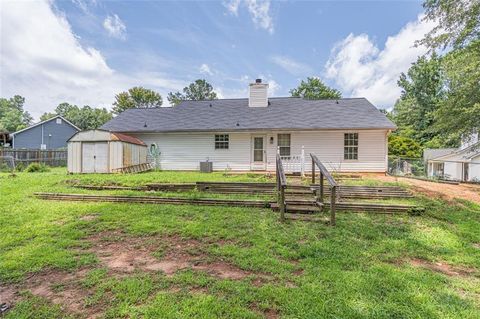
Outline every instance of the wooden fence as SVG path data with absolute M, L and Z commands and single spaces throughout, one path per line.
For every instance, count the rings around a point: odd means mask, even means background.
M 15 165 L 22 163 L 25 165 L 36 162 L 39 163 L 43 163 L 50 166 L 67 166 L 67 150 L 51 150 L 29 149 L 0 149 L 0 157 L 5 156 L 9 156 L 13 157 L 15 161 Z

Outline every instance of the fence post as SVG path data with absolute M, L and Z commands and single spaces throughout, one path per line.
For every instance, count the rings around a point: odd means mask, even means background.
M 332 185 L 331 189 L 331 193 L 330 214 L 330 224 L 331 226 L 335 226 L 336 220 L 335 212 L 336 192 L 336 186 L 334 186 Z

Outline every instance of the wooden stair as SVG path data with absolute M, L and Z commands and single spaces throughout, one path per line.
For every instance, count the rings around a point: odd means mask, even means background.
M 336 202 L 336 211 L 355 212 L 366 212 L 386 214 L 407 213 L 414 212 L 416 213 L 424 211 L 424 208 L 411 205 L 389 204 L 370 203 L 360 202 Z M 329 209 L 329 205 L 319 203 L 314 200 L 293 200 L 295 201 L 286 200 L 286 212 L 292 214 L 313 214 L 322 212 L 323 208 Z M 277 203 L 271 203 L 270 205 L 273 210 L 278 212 L 279 206 Z

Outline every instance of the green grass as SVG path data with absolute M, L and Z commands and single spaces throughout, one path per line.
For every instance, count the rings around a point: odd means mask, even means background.
M 205 174 L 181 172 L 156 172 L 133 175 L 67 175 L 63 169 L 54 169 L 45 173 L 20 173 L 15 177 L 0 173 L 0 286 L 28 285 L 31 274 L 48 270 L 76 272 L 83 268 L 89 270 L 77 284 L 78 288 L 86 292 L 82 302 L 85 312 L 72 313 L 46 299 L 24 292 L 5 318 L 49 318 L 82 317 L 92 309 L 99 308 L 105 318 L 261 318 L 269 315 L 290 318 L 478 318 L 480 314 L 480 205 L 461 201 L 454 205 L 438 200 L 421 197 L 400 202 L 420 204 L 428 209 L 424 215 L 413 217 L 406 215 L 390 216 L 369 214 L 337 213 L 337 227 L 330 227 L 317 223 L 295 222 L 280 223 L 277 216 L 268 209 L 159 205 L 43 201 L 33 197 L 32 192 L 108 193 L 141 194 L 133 191 L 88 191 L 70 188 L 64 180 L 77 179 L 83 183 L 137 185 L 149 182 L 240 181 L 268 181 L 265 177 L 254 175 L 225 176 L 221 173 Z M 201 271 L 184 269 L 169 277 L 160 272 L 136 271 L 127 275 L 114 276 L 85 245 L 85 237 L 108 230 L 121 230 L 129 237 L 161 238 L 170 234 L 196 240 L 205 245 L 205 253 L 213 260 L 222 260 L 253 275 L 240 280 L 221 279 Z M 427 269 L 412 266 L 408 261 L 415 258 L 471 269 L 472 273 L 459 276 L 450 276 Z M 81 220 L 85 215 L 97 215 L 95 220 Z M 254 279 L 260 276 L 268 278 L 259 285 Z M 160 249 L 154 256 L 161 259 L 164 254 Z M 177 196 L 194 196 L 187 193 Z

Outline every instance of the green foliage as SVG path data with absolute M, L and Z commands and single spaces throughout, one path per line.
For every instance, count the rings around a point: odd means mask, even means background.
M 177 91 L 176 93 L 171 92 L 168 94 L 167 99 L 170 103 L 170 104 L 174 106 L 178 105 L 181 101 L 186 100 L 210 100 L 217 99 L 217 95 L 214 91 L 213 86 L 204 79 L 198 79 L 187 87 L 183 88 L 183 93 Z
M 476 40 L 464 48 L 458 49 L 451 52 L 446 55 L 443 60 L 444 69 L 448 80 L 447 84 L 448 90 L 446 97 L 439 105 L 439 108 L 436 114 L 436 129 L 452 136 L 467 136 L 474 132 L 480 131 L 480 40 Z
M 159 93 L 152 90 L 141 87 L 134 87 L 125 92 L 121 92 L 115 96 L 115 100 L 112 111 L 114 114 L 118 114 L 128 109 L 133 108 L 156 108 L 161 107 L 163 101 L 162 97 Z
M 419 143 L 412 139 L 407 137 L 394 134 L 390 134 L 388 138 L 388 154 L 392 156 L 404 158 L 418 158 L 422 156 L 422 148 Z
M 107 122 L 112 118 L 112 114 L 105 108 L 93 108 L 87 105 L 81 108 L 76 105 L 72 105 L 68 103 L 62 103 L 57 106 L 54 113 L 45 113 L 39 118 L 43 121 L 58 115 L 62 116 L 76 126 L 83 130 L 95 129 L 98 128 Z
M 307 99 L 315 100 L 324 99 L 338 99 L 342 97 L 341 92 L 335 89 L 329 87 L 322 82 L 319 78 L 315 77 L 308 77 L 306 81 L 302 80 L 298 87 L 291 90 L 290 91 L 292 97 L 301 97 Z
M 0 132 L 14 132 L 22 129 L 29 126 L 33 119 L 27 111 L 24 111 L 25 98 L 18 95 L 16 95 L 9 99 L 4 98 L 0 98 Z
M 33 173 L 36 172 L 42 173 L 45 172 L 49 172 L 50 170 L 50 168 L 46 165 L 43 163 L 31 163 L 25 168 L 25 172 Z
M 430 32 L 425 35 L 424 39 L 417 42 L 420 44 L 424 44 L 434 49 L 440 47 L 444 48 L 451 45 L 455 48 L 463 47 L 480 38 L 480 1 L 476 0 L 425 0 L 423 4 L 426 12 L 425 20 L 435 22 L 436 26 Z
M 392 111 L 392 118 L 399 128 L 398 134 L 413 139 L 422 145 L 439 135 L 443 134 L 443 131 L 437 129 L 434 125 L 435 113 L 439 107 L 440 103 L 445 97 L 445 86 L 446 80 L 442 66 L 442 59 L 433 53 L 430 58 L 426 57 L 420 57 L 410 68 L 406 74 L 402 73 L 397 84 L 402 88 L 401 98 L 396 102 Z

